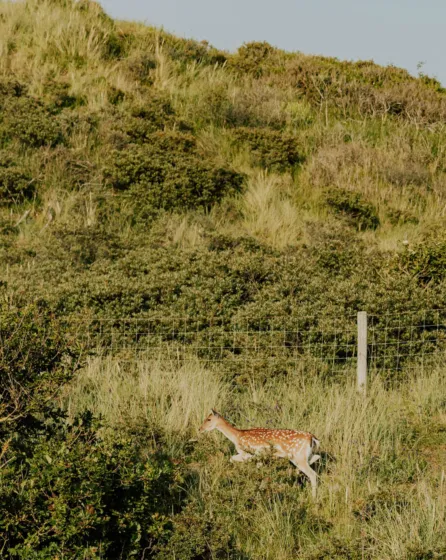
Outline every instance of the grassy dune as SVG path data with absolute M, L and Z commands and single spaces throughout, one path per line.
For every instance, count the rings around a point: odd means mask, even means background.
M 248 43 L 232 54 L 134 22 L 113 21 L 96 2 L 63 0 L 0 2 L 0 503 L 5 505 L 0 527 L 0 556 L 13 559 L 81 558 L 238 559 L 446 559 L 445 415 L 446 397 L 443 324 L 446 318 L 446 90 L 434 79 L 366 61 L 354 63 L 280 50 L 266 43 Z M 262 464 L 229 465 L 230 444 L 216 433 L 197 438 L 197 429 L 210 407 L 216 407 L 239 427 L 266 426 L 311 430 L 322 440 L 319 498 L 313 503 L 306 483 L 286 462 L 265 457 Z M 373 313 L 378 345 L 410 341 L 412 355 L 406 361 L 391 356 L 380 362 L 365 401 L 355 393 L 352 348 L 357 310 Z M 116 338 L 114 347 L 103 324 L 118 326 L 137 319 L 152 327 L 146 343 L 172 349 L 187 360 L 141 359 L 134 352 L 137 339 Z M 228 352 L 220 364 L 209 341 Z M 240 347 L 234 350 L 234 331 L 242 325 Z M 426 354 L 432 367 L 413 367 Z M 305 351 L 287 354 L 296 339 Z M 347 367 L 331 368 L 337 359 Z

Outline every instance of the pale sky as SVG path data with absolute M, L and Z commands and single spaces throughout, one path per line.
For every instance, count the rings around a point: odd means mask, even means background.
M 246 41 L 267 41 L 277 47 L 290 51 L 300 51 L 307 54 L 319 54 L 350 60 L 372 60 L 381 65 L 393 64 L 407 69 L 416 76 L 418 62 L 424 62 L 423 72 L 436 77 L 446 86 L 446 0 L 124 0 L 100 0 L 108 14 L 115 18 L 141 21 L 158 26 L 179 36 L 208 41 L 218 48 L 233 51 Z

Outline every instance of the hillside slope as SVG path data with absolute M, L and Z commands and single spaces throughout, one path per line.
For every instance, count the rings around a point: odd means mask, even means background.
M 97 4 L 84 2 L 33 1 L 1 5 L 0 180 L 3 278 L 9 294 L 20 301 L 19 285 L 29 297 L 44 297 L 58 313 L 81 313 L 83 308 L 105 316 L 149 315 L 154 312 L 188 314 L 188 306 L 202 308 L 225 321 L 250 304 L 258 317 L 268 292 L 270 301 L 289 276 L 275 264 L 283 257 L 303 263 L 291 289 L 305 315 L 329 307 L 336 313 L 362 308 L 373 311 L 444 303 L 442 258 L 445 199 L 445 136 L 446 94 L 437 82 L 424 76 L 415 79 L 402 70 L 366 62 L 353 63 L 283 52 L 263 43 L 247 44 L 231 56 L 202 43 L 178 39 L 153 28 L 109 19 Z M 222 286 L 217 309 L 206 298 L 206 289 L 196 292 L 193 304 L 184 279 L 167 289 L 163 276 L 173 265 L 187 277 L 200 272 L 200 262 L 206 263 L 206 274 L 228 278 L 241 276 L 236 269 L 247 268 L 239 287 Z M 251 276 L 257 276 L 255 294 L 250 294 Z M 224 257 L 235 252 L 241 264 Z M 132 301 L 122 302 L 121 293 L 128 293 Z M 175 290 L 175 304 L 168 299 Z
M 445 374 L 442 363 L 429 362 L 429 371 L 417 369 L 429 341 L 427 329 L 413 330 L 414 324 L 437 327 L 446 305 L 446 92 L 435 79 L 367 61 L 357 63 L 282 51 L 266 43 L 247 43 L 232 54 L 137 23 L 113 21 L 96 2 L 64 0 L 0 1 L 0 475 L 0 502 L 8 505 L 0 525 L 0 549 L 13 558 L 213 558 L 400 559 L 445 558 L 446 508 L 444 469 Z M 195 440 L 196 428 L 210 406 L 221 406 L 238 425 L 269 425 L 314 430 L 324 443 L 320 502 L 312 504 L 301 479 L 291 484 L 287 466 L 264 459 L 268 475 L 254 464 L 229 466 L 229 446 L 216 436 Z M 381 362 L 390 375 L 375 377 L 366 402 L 359 399 L 352 384 L 356 311 L 367 310 L 384 329 L 375 344 L 394 345 L 396 351 Z M 160 350 L 159 362 L 135 358 L 135 345 L 145 337 Z M 300 343 L 310 350 L 291 359 L 274 351 Z M 146 331 L 115 334 L 103 326 L 146 325 Z M 407 364 L 398 352 L 403 329 L 412 353 Z M 169 361 L 163 353 L 167 347 L 178 359 Z M 218 360 L 226 349 L 233 362 Z M 391 329 L 383 316 L 398 320 Z

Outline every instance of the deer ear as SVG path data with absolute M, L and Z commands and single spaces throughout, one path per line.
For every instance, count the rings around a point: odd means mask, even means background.
M 218 412 L 214 409 L 211 409 L 212 414 L 215 416 L 219 416 Z

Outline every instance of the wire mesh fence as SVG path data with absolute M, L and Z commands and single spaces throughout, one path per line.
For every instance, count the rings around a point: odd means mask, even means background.
M 148 360 L 184 362 L 197 359 L 209 366 L 216 366 L 226 372 L 237 375 L 267 374 L 271 375 L 300 370 L 316 369 L 319 373 L 335 375 L 356 367 L 357 351 L 357 318 L 355 314 L 332 318 L 312 316 L 287 319 L 281 329 L 274 323 L 263 320 L 255 326 L 250 322 L 227 325 L 193 320 L 189 317 L 183 318 L 137 318 L 97 320 L 91 322 L 86 329 L 89 346 L 102 353 L 111 354 L 123 360 Z M 367 354 L 368 370 L 391 376 L 412 368 L 422 368 L 446 357 L 446 309 L 388 314 L 368 314 L 368 335 Z
M 411 312 L 405 312 L 396 314 L 368 315 L 368 357 L 369 369 L 390 372 L 398 372 L 403 370 L 423 368 L 446 358 L 446 310 L 442 309 Z

